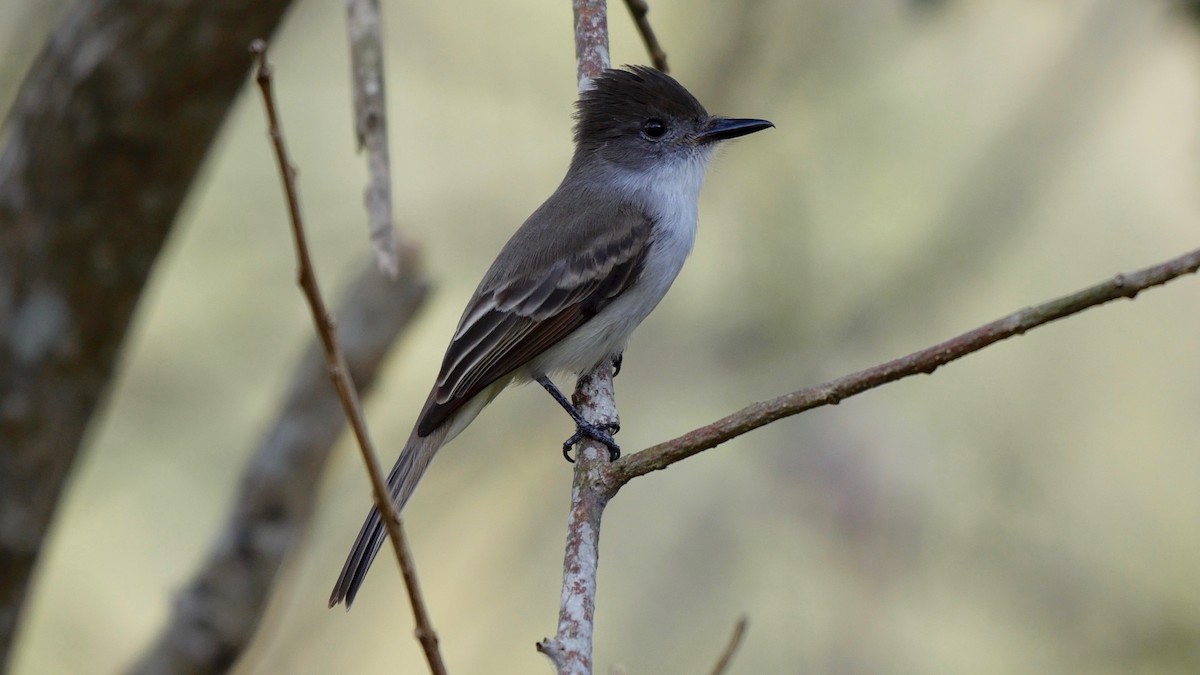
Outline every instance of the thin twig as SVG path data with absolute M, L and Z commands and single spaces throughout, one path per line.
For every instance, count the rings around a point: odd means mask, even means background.
M 626 457 L 611 465 L 607 478 L 612 481 L 610 489 L 615 490 L 632 479 L 663 468 L 779 419 L 825 405 L 834 405 L 851 396 L 917 374 L 931 374 L 939 367 L 997 342 L 1045 324 L 1121 298 L 1134 298 L 1139 292 L 1200 270 L 1200 248 L 1159 264 L 1126 274 L 1122 274 L 1072 294 L 1018 311 L 949 340 L 898 359 L 848 375 L 816 387 L 801 390 L 749 406 L 713 423 Z
M 393 507 L 361 409 L 358 396 L 337 341 L 336 329 L 330 317 L 319 289 L 306 241 L 295 183 L 295 170 L 287 154 L 273 94 L 271 67 L 267 59 L 265 42 L 255 39 L 250 50 L 260 58 L 255 80 L 261 91 L 269 123 L 269 131 L 283 181 L 294 238 L 299 269 L 299 283 L 311 309 L 315 325 L 323 346 L 330 374 L 359 447 L 370 478 L 376 507 L 382 515 L 409 595 L 417 627 L 415 633 L 422 647 L 431 670 L 436 675 L 444 675 L 446 671 L 438 646 L 438 640 L 429 618 L 417 580 L 415 568 L 399 516 Z
M 710 675 L 722 675 L 730 664 L 744 637 L 747 627 L 748 622 L 747 617 L 743 615 L 739 618 L 732 635 L 730 641 L 721 655 Z
M 847 397 L 917 373 L 932 373 L 938 367 L 1013 335 L 1121 297 L 1134 298 L 1138 292 L 1200 269 L 1200 249 L 1153 267 L 1113 279 L 1071 295 L 1011 315 L 953 339 L 907 356 L 833 381 L 819 387 L 798 391 L 745 409 L 678 438 L 647 449 L 610 464 L 598 444 L 588 443 L 578 449 L 569 520 L 558 630 L 554 638 L 544 639 L 536 645 L 554 664 L 559 675 L 589 674 L 592 669 L 592 640 L 600 525 L 605 505 L 625 483 L 634 478 L 665 467 L 776 420 L 822 405 L 836 404 Z M 605 4 L 602 0 L 573 0 L 579 86 L 582 91 L 609 64 Z M 612 393 L 610 369 L 605 365 L 580 378 L 575 401 L 589 421 L 603 422 L 606 415 L 617 415 Z M 737 630 L 727 654 L 731 656 L 741 638 L 744 627 Z M 723 657 L 717 672 L 724 668 L 728 659 Z
M 611 493 L 606 490 L 604 477 L 609 465 L 607 447 L 588 439 L 576 446 L 571 508 L 569 513 L 558 624 L 555 636 L 538 642 L 536 648 L 552 661 L 559 675 L 590 675 L 592 671 L 592 645 L 601 516 Z M 582 91 L 590 87 L 592 81 L 610 66 L 606 6 L 605 0 L 573 0 L 578 89 Z M 618 422 L 611 367 L 606 363 L 579 378 L 573 399 L 576 406 L 589 422 L 604 425 Z
M 171 616 L 152 645 L 129 671 L 130 675 L 224 672 L 243 657 L 257 632 L 280 570 L 309 525 L 319 491 L 317 487 L 328 457 L 347 427 L 337 394 L 331 389 L 324 354 L 315 335 L 296 364 L 278 416 L 252 454 L 227 517 L 205 561 L 172 602 Z M 363 267 L 336 309 L 340 341 L 353 380 L 366 391 L 378 376 L 382 362 L 423 305 L 429 290 L 415 255 L 403 260 L 399 279 L 393 282 L 380 273 L 373 261 Z
M 624 0 L 646 47 L 655 68 L 665 73 L 669 72 L 666 53 L 661 46 L 648 20 L 649 7 L 646 0 Z
M 382 24 L 378 0 L 347 0 L 346 5 L 353 80 L 356 133 L 360 150 L 366 148 L 370 178 L 364 196 L 368 217 L 371 242 L 379 268 L 394 280 L 400 270 L 397 249 L 397 235 L 394 227 L 387 126 L 382 29 Z

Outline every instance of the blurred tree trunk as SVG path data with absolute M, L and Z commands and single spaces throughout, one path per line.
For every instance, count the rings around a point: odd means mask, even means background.
M 81 0 L 67 13 L 27 75 L 8 119 L 7 145 L 0 156 L 0 668 L 5 669 L 31 574 L 69 469 L 111 377 L 132 313 L 183 199 L 252 62 L 246 46 L 254 38 L 271 36 L 290 0 L 177 0 L 169 3 L 128 0 Z

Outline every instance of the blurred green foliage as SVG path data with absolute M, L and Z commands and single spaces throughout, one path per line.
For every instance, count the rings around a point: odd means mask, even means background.
M 1165 2 L 896 2 L 657 0 L 650 15 L 678 77 L 716 112 L 773 119 L 778 129 L 730 145 L 708 176 L 696 253 L 670 295 L 633 341 L 617 384 L 627 451 L 676 435 L 749 403 L 904 354 L 1016 309 L 1196 247 L 1199 206 L 1200 46 L 1190 15 Z M 1200 284 L 1191 279 L 1046 327 L 940 370 L 772 426 L 628 486 L 606 513 L 596 627 L 597 671 L 622 663 L 630 673 L 704 672 L 713 664 L 740 613 L 751 621 L 732 673 L 1192 673 L 1200 671 L 1200 312 Z M 95 424 L 38 577 L 14 673 L 108 673 L 130 664 L 164 620 L 172 598 L 211 543 L 248 452 L 263 431 L 310 325 L 293 277 L 292 251 L 258 101 L 246 87 L 157 271 L 104 416 Z M 390 109 L 399 220 L 423 244 L 439 290 L 420 322 L 399 348 L 368 411 L 387 463 L 408 432 L 462 304 L 502 242 L 556 185 L 569 157 L 574 71 L 569 3 L 386 3 Z M 569 474 L 557 448 L 569 424 L 537 388 L 508 392 L 436 461 L 406 513 L 428 600 L 452 673 L 530 673 L 548 668 L 532 644 L 554 630 Z M 397 574 L 381 563 L 351 614 L 325 610 L 325 599 L 368 503 L 365 476 L 347 445 L 332 463 L 315 527 L 284 577 L 245 673 L 423 672 Z M 273 47 L 285 127 L 296 160 L 319 271 L 331 294 L 367 254 L 361 195 L 366 175 L 354 150 L 341 3 L 299 1 Z M 55 10 L 35 0 L 0 5 L 0 24 L 29 26 L 0 33 L 2 104 Z M 611 7 L 614 64 L 646 60 L 621 5 Z

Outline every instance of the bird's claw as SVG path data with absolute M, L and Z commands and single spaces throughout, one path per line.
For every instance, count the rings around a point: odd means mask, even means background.
M 585 438 L 589 438 L 605 445 L 608 449 L 610 462 L 616 461 L 620 457 L 621 449 L 612 436 L 620 431 L 619 423 L 611 423 L 603 425 L 596 425 L 585 422 L 577 425 L 575 433 L 563 443 L 563 456 L 569 462 L 574 463 L 574 459 L 571 455 L 571 451 L 575 444 Z
M 615 378 L 620 372 L 622 367 L 623 361 L 623 352 L 619 353 L 612 357 L 611 363 L 612 367 L 612 376 Z

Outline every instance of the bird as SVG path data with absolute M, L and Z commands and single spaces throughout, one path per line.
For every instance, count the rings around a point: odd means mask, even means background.
M 448 346 L 435 382 L 388 479 L 389 496 L 398 512 L 404 507 L 439 449 L 454 438 L 509 384 L 537 381 L 573 419 L 577 430 L 564 445 L 564 455 L 583 436 L 604 443 L 613 462 L 621 451 L 611 434 L 617 430 L 588 423 L 548 377 L 556 373 L 584 374 L 609 359 L 617 371 L 629 336 L 665 296 L 693 247 L 696 236 L 698 198 L 710 158 L 719 142 L 774 127 L 769 120 L 712 116 L 690 92 L 669 75 L 646 65 L 603 70 L 580 95 L 575 109 L 574 152 L 565 177 L 549 198 L 518 228 L 499 253 L 468 302 Z M 351 606 L 387 534 L 380 512 L 372 508 L 358 535 L 329 599 L 329 606 Z

